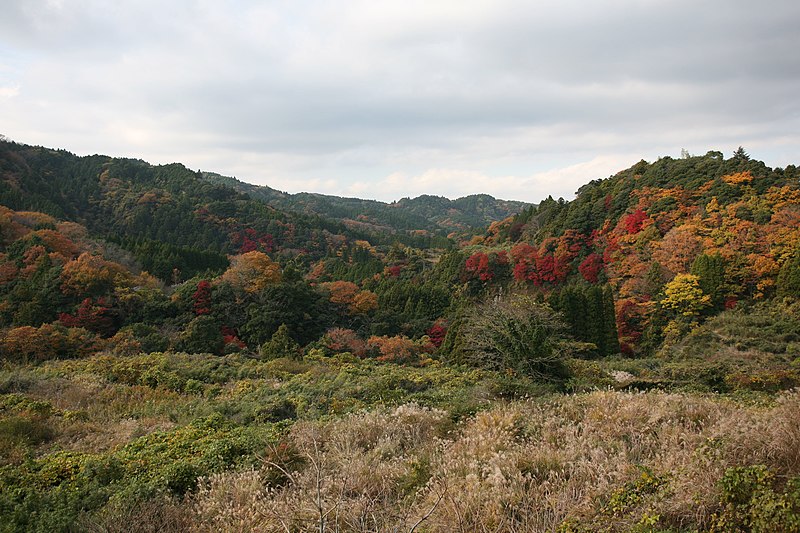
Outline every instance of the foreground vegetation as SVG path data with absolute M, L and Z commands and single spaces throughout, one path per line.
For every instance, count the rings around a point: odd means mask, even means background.
M 752 384 L 729 379 L 728 395 L 713 394 L 703 376 L 724 371 L 723 366 L 697 373 L 697 363 L 687 358 L 683 381 L 676 379 L 678 364 L 664 360 L 567 360 L 571 379 L 547 384 L 513 373 L 449 366 L 431 359 L 416 366 L 386 363 L 313 349 L 305 357 L 267 360 L 240 355 L 165 353 L 118 356 L 100 354 L 77 360 L 48 361 L 35 366 L 8 363 L 0 373 L 0 531 L 185 531 L 318 530 L 375 531 L 398 530 L 459 531 L 656 531 L 797 531 L 800 500 L 800 397 L 796 392 L 774 394 Z M 673 391 L 636 391 L 657 382 Z M 565 396 L 561 390 L 589 390 Z

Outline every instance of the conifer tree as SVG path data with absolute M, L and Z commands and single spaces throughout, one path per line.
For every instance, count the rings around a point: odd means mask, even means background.
M 779 297 L 800 297 L 800 249 L 790 259 L 785 262 L 780 271 L 777 280 L 777 293 Z
M 708 255 L 706 254 L 701 254 L 694 261 L 691 268 L 691 273 L 699 278 L 698 282 L 703 293 L 710 296 L 713 308 L 717 309 L 721 308 L 724 302 L 725 267 L 724 260 L 719 254 Z

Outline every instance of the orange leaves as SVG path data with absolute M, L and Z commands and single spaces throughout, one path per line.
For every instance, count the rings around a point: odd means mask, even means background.
M 376 294 L 370 291 L 361 291 L 355 283 L 347 281 L 334 281 L 334 282 L 321 283 L 321 287 L 330 293 L 330 300 L 332 303 L 346 307 L 349 313 L 354 315 L 359 314 L 366 314 L 378 308 L 378 298 Z
M 359 291 L 359 287 L 355 283 L 347 281 L 334 281 L 334 282 L 321 283 L 321 287 L 328 291 L 330 294 L 330 301 L 335 304 L 349 306 L 352 304 L 356 295 Z
M 362 291 L 355 296 L 352 303 L 349 308 L 350 312 L 353 314 L 366 314 L 378 308 L 378 296 L 374 293 L 370 291 Z
M 753 179 L 753 175 L 748 171 L 727 175 L 722 177 L 722 180 L 726 183 L 730 185 L 740 185 L 750 183 Z
M 365 357 L 367 354 L 367 343 L 352 330 L 341 328 L 333 328 L 326 333 L 323 339 L 326 347 L 331 350 L 338 353 L 345 352 L 349 352 L 358 357 Z
M 675 274 L 688 272 L 691 265 L 695 258 L 702 250 L 701 241 L 697 234 L 697 228 L 689 224 L 685 224 L 671 229 L 658 244 L 653 254 L 653 258 L 668 269 Z
M 128 285 L 131 279 L 131 274 L 120 264 L 106 260 L 99 256 L 84 252 L 78 258 L 67 263 L 61 273 L 62 289 L 65 293 L 74 295 L 101 294 L 112 291 L 114 287 Z
M 68 260 L 76 257 L 79 252 L 79 247 L 73 241 L 63 234 L 57 231 L 48 229 L 37 230 L 25 236 L 26 239 L 38 238 L 50 252 L 58 253 Z
M 5 334 L 0 340 L 0 354 L 8 360 L 28 361 L 45 360 L 60 357 L 73 357 L 87 355 L 100 347 L 96 338 L 83 328 L 65 328 L 49 324 L 45 324 L 37 328 L 26 326 L 10 329 Z
M 220 278 L 220 281 L 229 283 L 233 286 L 241 289 L 248 293 L 258 293 L 267 286 L 281 281 L 282 275 L 279 265 L 275 263 L 264 253 L 257 251 L 252 251 L 241 255 L 233 256 L 230 260 L 230 266 Z
M 419 362 L 423 354 L 431 352 L 434 347 L 425 337 L 419 341 L 414 341 L 404 336 L 385 337 L 372 336 L 368 339 L 367 344 L 369 348 L 377 350 L 380 354 L 377 359 L 384 362 L 405 363 Z

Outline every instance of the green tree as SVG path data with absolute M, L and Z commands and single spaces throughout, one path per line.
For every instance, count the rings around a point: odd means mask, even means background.
M 289 329 L 286 324 L 281 324 L 269 340 L 260 347 L 260 355 L 266 359 L 273 359 L 282 357 L 299 358 L 301 352 L 299 344 L 290 336 Z
M 721 255 L 717 254 L 710 255 L 704 254 L 700 254 L 694 261 L 691 267 L 691 274 L 697 276 L 699 285 L 704 294 L 710 297 L 711 306 L 716 309 L 721 309 L 724 302 L 725 290 L 725 262 Z
M 499 297 L 474 308 L 459 328 L 463 339 L 461 343 L 464 361 L 473 366 L 502 370 L 512 370 L 521 374 L 548 381 L 566 377 L 567 371 L 564 361 L 565 353 L 565 327 L 550 306 L 538 303 L 529 297 L 521 295 Z
M 179 341 L 178 346 L 180 350 L 190 353 L 206 353 L 219 354 L 222 352 L 224 344 L 220 323 L 215 319 L 208 315 L 201 315 L 194 318 L 187 326 Z
M 800 249 L 790 259 L 785 262 L 780 271 L 777 280 L 777 293 L 779 297 L 800 297 Z
M 610 286 L 593 286 L 572 285 L 553 293 L 549 301 L 550 305 L 562 314 L 572 336 L 577 340 L 593 344 L 596 348 L 596 354 L 603 357 L 620 352 L 612 291 Z

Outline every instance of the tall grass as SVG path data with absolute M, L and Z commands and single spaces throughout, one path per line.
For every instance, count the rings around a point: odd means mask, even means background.
M 787 479 L 800 475 L 800 392 L 785 393 L 770 408 L 740 405 L 724 400 L 682 394 L 606 392 L 561 397 L 547 402 L 512 402 L 480 413 L 456 427 L 443 412 L 411 405 L 353 415 L 331 422 L 298 422 L 279 450 L 265 456 L 262 469 L 216 475 L 205 480 L 193 500 L 199 531 L 410 531 L 554 531 L 709 530 L 719 523 L 718 517 L 725 511 L 720 483 L 729 467 L 763 464 L 774 475 L 778 489 Z

